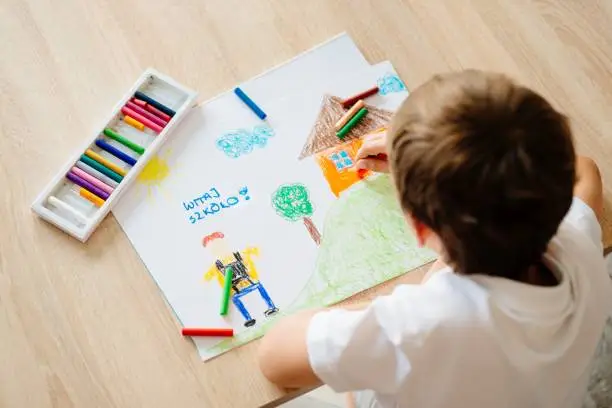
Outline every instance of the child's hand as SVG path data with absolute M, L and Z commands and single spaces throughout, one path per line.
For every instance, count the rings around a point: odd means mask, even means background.
M 386 152 L 386 132 L 378 132 L 365 136 L 364 141 L 356 156 L 356 169 L 366 169 L 378 172 L 383 172 L 388 173 L 389 169 L 388 160 Z

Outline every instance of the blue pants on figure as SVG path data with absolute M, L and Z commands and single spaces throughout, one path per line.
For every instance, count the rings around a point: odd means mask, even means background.
M 265 316 L 269 316 L 277 312 L 278 308 L 275 306 L 264 287 L 260 282 L 258 282 L 251 285 L 241 289 L 232 296 L 232 301 L 238 309 L 246 321 L 244 325 L 247 327 L 253 326 L 256 322 L 252 317 L 242 302 L 241 298 L 247 294 L 256 290 L 258 290 L 260 295 L 265 302 L 268 308 L 264 313 Z

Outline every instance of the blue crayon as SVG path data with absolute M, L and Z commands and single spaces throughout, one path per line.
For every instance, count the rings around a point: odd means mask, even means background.
M 238 87 L 234 88 L 234 92 L 252 111 L 262 120 L 264 120 L 267 116 L 265 112 L 258 106 Z
M 104 150 L 130 165 L 133 166 L 136 164 L 137 160 L 119 150 L 113 146 L 101 139 L 96 139 L 95 143 L 98 147 Z

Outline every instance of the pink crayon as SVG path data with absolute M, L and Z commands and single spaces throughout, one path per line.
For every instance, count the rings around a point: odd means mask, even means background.
M 159 134 L 163 129 L 163 127 L 155 123 L 142 115 L 138 113 L 126 106 L 125 106 L 120 110 L 124 115 L 129 116 L 138 121 L 150 129 Z
M 128 101 L 126 105 L 129 108 L 147 118 L 160 126 L 165 127 L 167 124 L 167 122 L 158 117 L 132 102 Z
M 132 97 L 131 102 L 143 108 L 149 112 L 157 116 L 163 120 L 167 122 L 169 122 L 172 118 L 172 117 L 161 111 L 153 106 L 143 101 Z
M 96 187 L 109 194 L 113 194 L 112 193 L 115 189 L 108 185 L 77 167 L 74 167 L 70 170 L 76 175 L 89 182 Z

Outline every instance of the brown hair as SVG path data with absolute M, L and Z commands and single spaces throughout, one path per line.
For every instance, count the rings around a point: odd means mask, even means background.
M 393 120 L 388 139 L 389 160 L 393 177 L 403 209 L 438 234 L 444 246 L 446 262 L 458 273 L 467 274 L 478 273 L 517 279 L 530 265 L 538 263 L 571 204 L 575 172 L 575 153 L 568 121 L 540 95 L 500 74 L 470 70 L 436 76 L 414 91 L 402 105 Z

